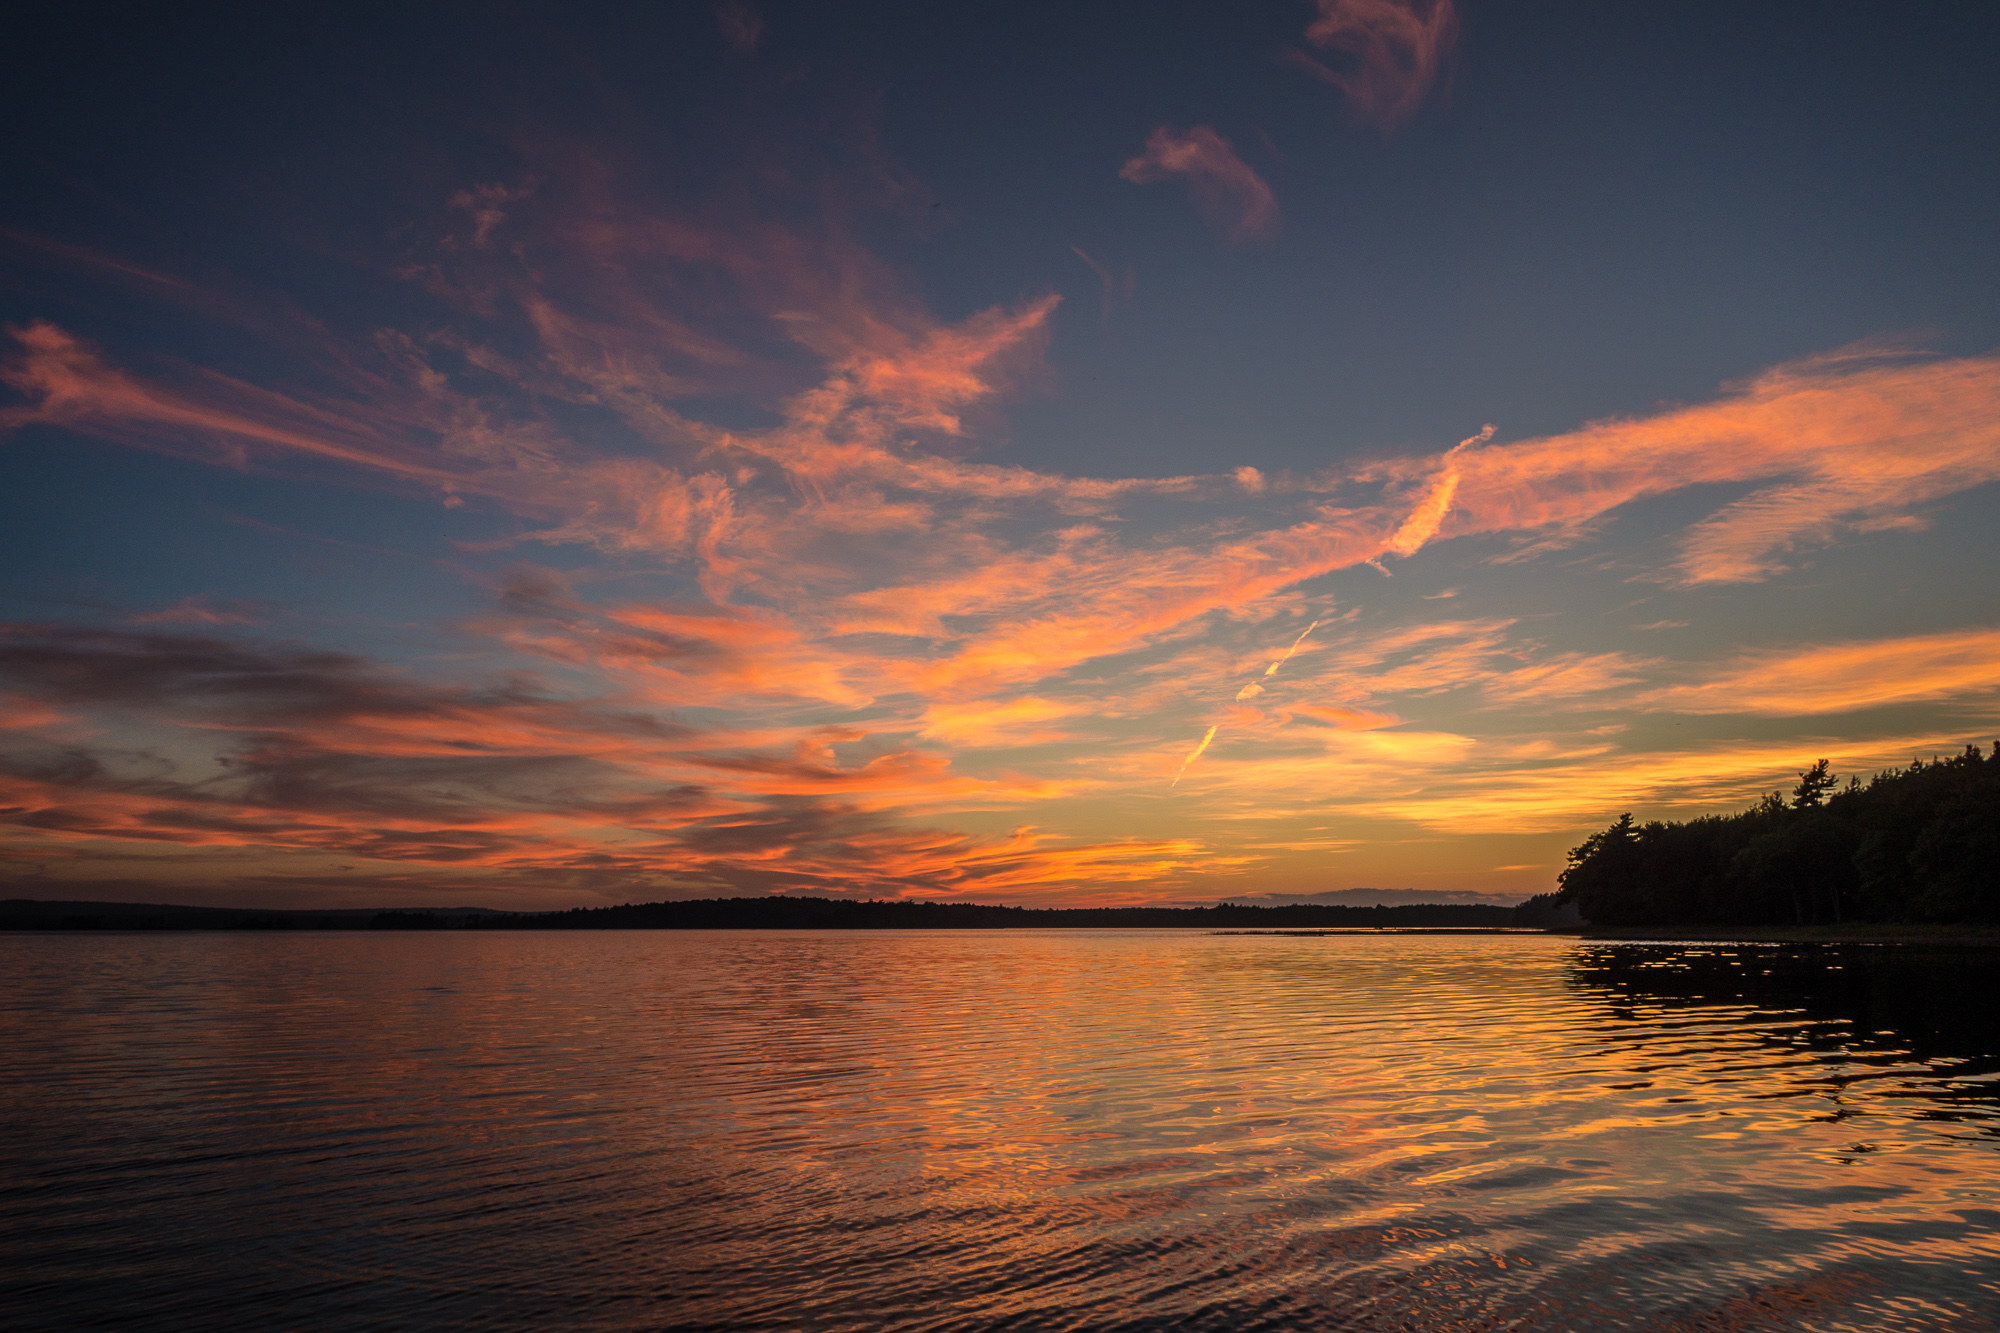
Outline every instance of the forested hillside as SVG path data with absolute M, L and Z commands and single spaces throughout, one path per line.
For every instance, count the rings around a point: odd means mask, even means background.
M 1802 774 L 1789 800 L 1774 791 L 1740 814 L 1637 825 L 1628 814 L 1572 850 L 1557 892 L 1529 902 L 1530 912 L 1573 902 L 1590 924 L 1608 926 L 1667 924 L 1807 924 L 1863 921 L 2000 922 L 2000 743 L 1989 757 L 1971 745 L 1959 756 L 1878 774 L 1865 784 L 1852 777 L 1843 789 L 1824 759 Z

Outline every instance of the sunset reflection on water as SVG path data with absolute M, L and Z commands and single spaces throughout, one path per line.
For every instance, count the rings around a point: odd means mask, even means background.
M 1213 936 L 1188 932 L 968 931 L 45 937 L 0 938 L 4 1042 L 4 1322 L 10 1328 L 279 1326 L 694 1328 L 1988 1328 L 2000 1302 L 2000 1000 L 1990 953 L 1896 949 L 1608 946 L 1543 936 Z

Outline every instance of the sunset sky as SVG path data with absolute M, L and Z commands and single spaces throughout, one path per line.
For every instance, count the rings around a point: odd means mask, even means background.
M 2000 158 L 2000 10 L 1989 4 L 1264 3 L 472 6 L 43 9 L 8 40 L 0 202 L 1 896 L 271 905 L 551 907 L 776 892 L 1054 905 L 1289 901 L 1362 889 L 1509 902 L 1552 887 L 1566 848 L 1623 811 L 1667 819 L 1736 809 L 1823 756 L 1845 777 L 1992 740 L 2000 728 Z

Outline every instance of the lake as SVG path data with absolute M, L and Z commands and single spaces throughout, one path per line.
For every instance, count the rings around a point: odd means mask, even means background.
M 1002 931 L 59 935 L 0 936 L 0 1324 L 9 1329 L 1358 1329 L 1990 1329 L 2000 1320 L 2000 954 L 1935 948 L 1606 945 L 1540 935 L 1220 935 L 1178 931 Z

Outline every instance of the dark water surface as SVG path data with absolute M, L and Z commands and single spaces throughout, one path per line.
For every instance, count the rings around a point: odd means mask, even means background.
M 1905 947 L 1601 946 L 1539 936 L 1221 936 L 1169 931 L 60 936 L 0 937 L 0 1327 L 648 1329 L 2000 1329 L 2000 955 Z

